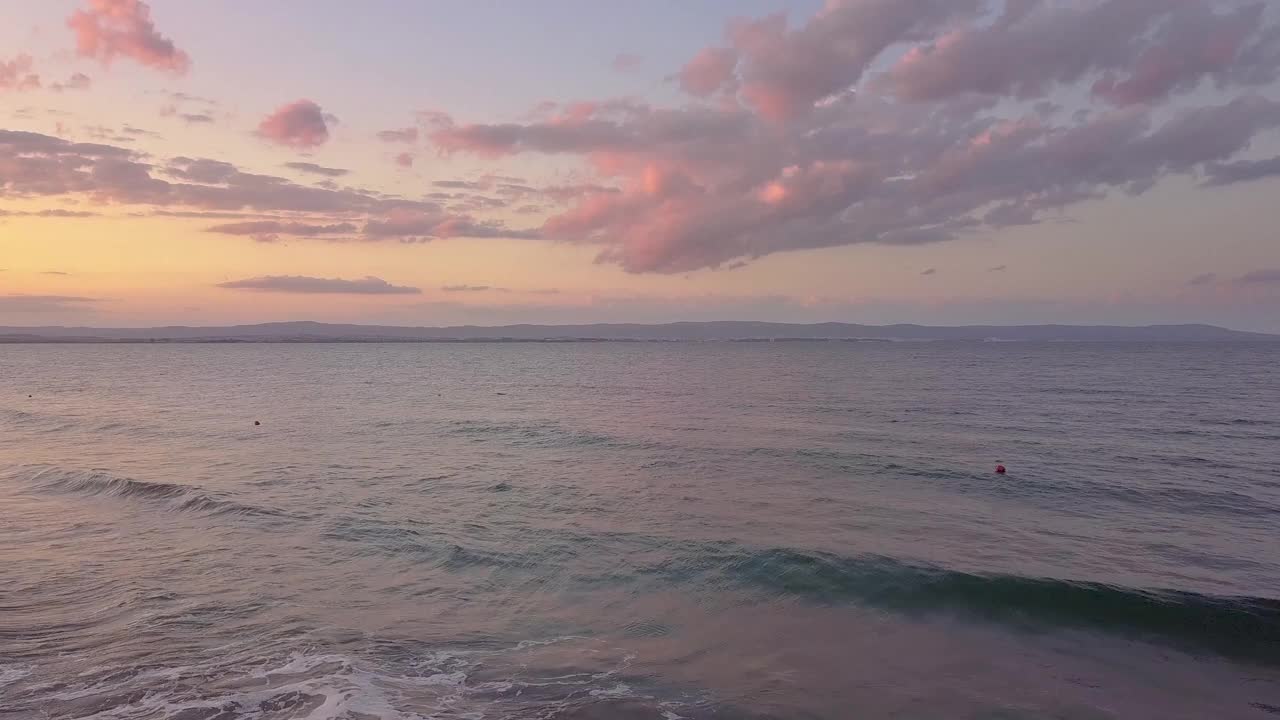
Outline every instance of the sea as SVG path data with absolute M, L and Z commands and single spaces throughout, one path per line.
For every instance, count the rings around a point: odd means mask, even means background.
M 757 342 L 642 343 L 0 345 L 0 720 L 540 719 L 545 720 L 945 720 L 1280 720 L 1280 344 Z

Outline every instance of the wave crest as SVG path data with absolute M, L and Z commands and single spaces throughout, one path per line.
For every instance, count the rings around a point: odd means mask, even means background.
M 209 516 L 253 516 L 290 517 L 289 513 L 274 509 L 244 504 L 223 498 L 194 486 L 175 483 L 159 483 L 139 480 L 98 471 L 72 470 L 48 466 L 25 468 L 14 474 L 19 481 L 25 481 L 35 492 L 96 497 L 106 497 L 163 503 L 174 511 L 196 513 Z

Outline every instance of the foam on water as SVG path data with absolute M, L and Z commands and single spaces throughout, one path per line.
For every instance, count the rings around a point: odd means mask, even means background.
M 31 674 L 32 670 L 31 666 L 7 665 L 0 664 L 0 687 L 13 683 Z
M 155 718 L 213 718 L 243 720 L 348 720 L 370 716 L 387 720 L 416 720 L 441 717 L 504 718 L 532 710 L 520 699 L 528 691 L 537 691 L 540 706 L 568 708 L 584 698 L 642 700 L 651 698 L 618 681 L 601 682 L 626 669 L 635 656 L 624 657 L 619 665 L 606 672 L 544 677 L 528 674 L 519 661 L 523 650 L 574 641 L 570 636 L 526 641 L 517 646 L 484 650 L 432 651 L 392 666 L 372 658 L 312 650 L 297 650 L 275 657 L 236 653 L 198 664 L 160 667 L 134 673 L 106 667 L 89 668 L 76 680 L 17 688 L 6 695 L 18 717 L 68 714 L 87 720 L 141 720 Z M 496 679 L 471 677 L 478 669 L 491 667 L 507 663 L 518 676 Z M 0 666 L 0 688 L 30 676 L 31 668 Z M 669 712 L 680 704 L 669 700 L 662 705 Z

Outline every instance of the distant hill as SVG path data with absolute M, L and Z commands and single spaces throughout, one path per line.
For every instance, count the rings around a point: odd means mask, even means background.
M 776 341 L 799 340 L 972 341 L 1095 341 L 1204 342 L 1245 341 L 1280 342 L 1280 335 L 1245 332 L 1201 324 L 1132 326 L 1021 325 L 1017 326 L 928 326 L 905 324 L 879 326 L 842 323 L 796 324 L 740 321 L 639 324 L 539 325 L 428 327 L 385 326 L 292 322 L 216 327 L 94 328 L 84 327 L 0 327 L 0 343 L 151 342 L 457 342 L 502 341 L 544 342 L 561 341 Z

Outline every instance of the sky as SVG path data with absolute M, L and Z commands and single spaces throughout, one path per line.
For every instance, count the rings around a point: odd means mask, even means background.
M 296 320 L 419 325 L 727 320 L 941 324 L 1020 323 L 1139 324 L 1199 322 L 1280 333 L 1280 4 L 1251 0 L 654 0 L 648 2 L 448 0 L 221 0 L 0 0 L 0 325 L 210 325 Z

